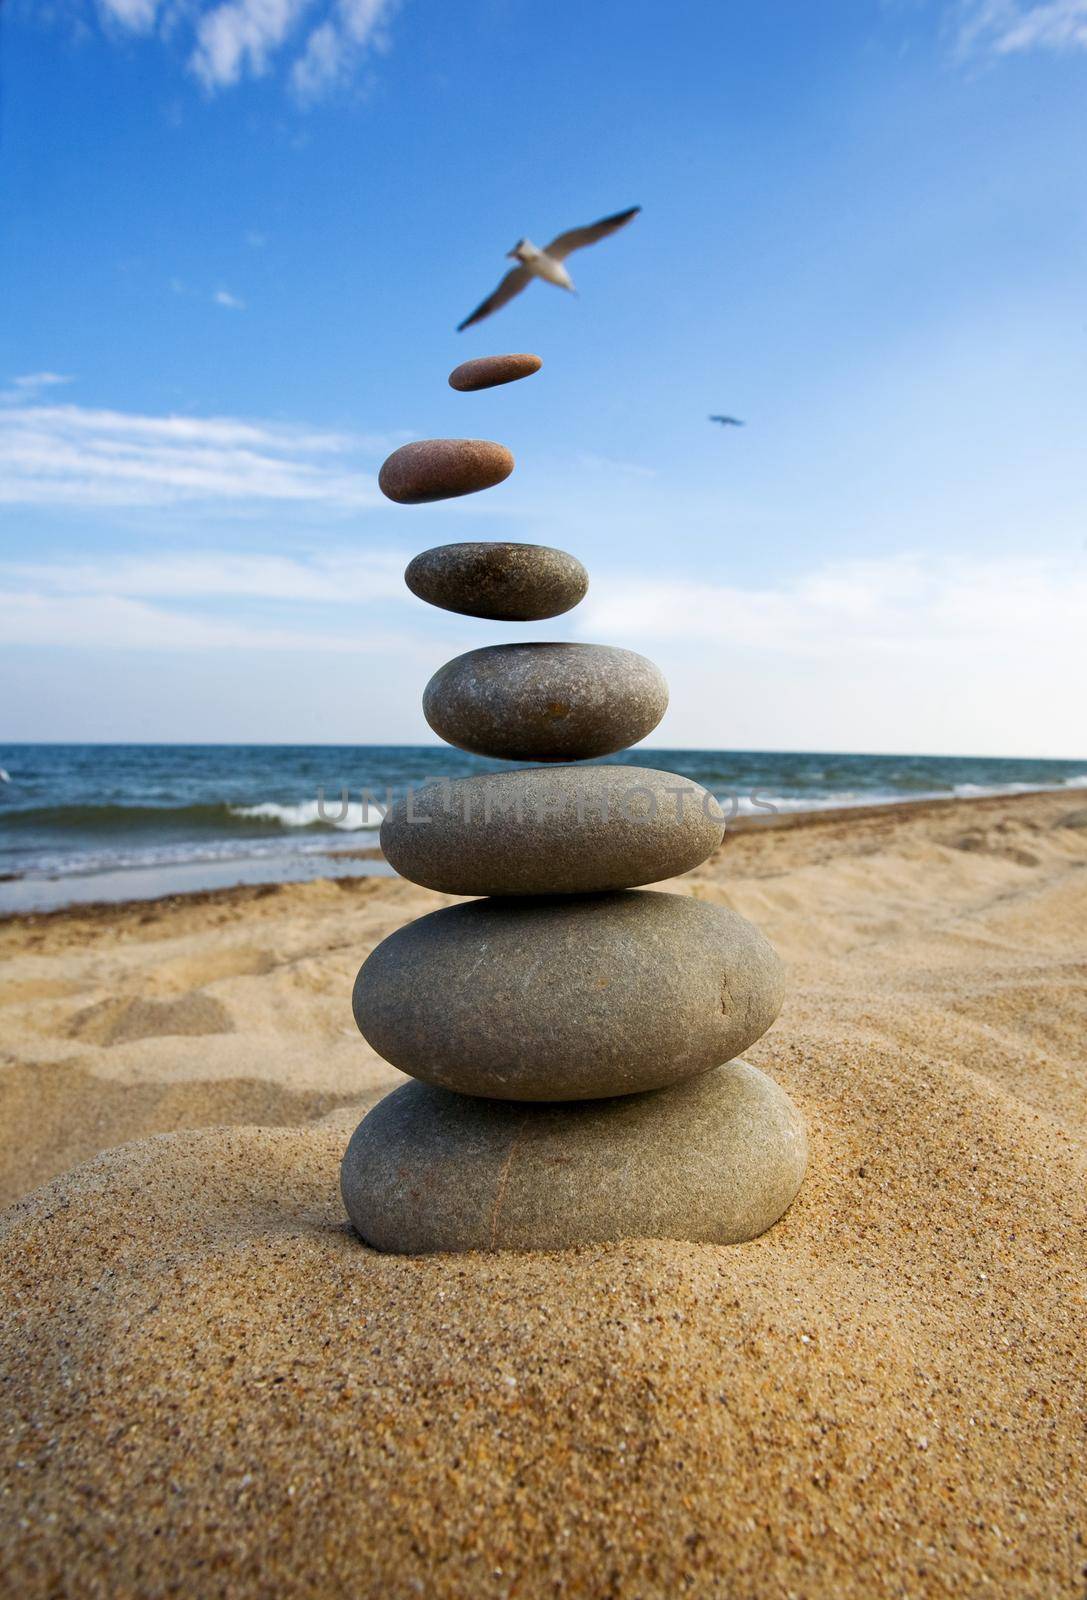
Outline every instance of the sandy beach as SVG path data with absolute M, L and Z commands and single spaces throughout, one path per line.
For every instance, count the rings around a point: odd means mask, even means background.
M 16 918 L 0 924 L 4 976 L 0 1090 L 0 1280 L 0 1588 L 17 1595 L 375 1595 L 1082 1596 L 1087 1573 L 1087 1066 L 1087 808 L 1069 792 L 826 813 L 733 829 L 712 860 L 667 888 L 731 907 L 760 925 L 789 965 L 789 995 L 778 1023 L 747 1055 L 785 1087 L 809 1120 L 809 1176 L 785 1219 L 759 1241 L 730 1248 L 641 1240 L 550 1255 L 400 1258 L 367 1251 L 345 1226 L 336 1167 L 351 1127 L 401 1075 L 374 1056 L 353 1025 L 348 997 L 359 962 L 389 931 L 450 899 L 386 877 L 319 881 Z

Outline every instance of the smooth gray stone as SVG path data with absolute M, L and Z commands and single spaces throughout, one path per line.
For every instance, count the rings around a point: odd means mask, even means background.
M 571 1105 L 530 1106 L 475 1099 L 417 1083 L 400 1086 L 370 1111 L 351 1139 L 341 1166 L 341 1188 L 348 1215 L 363 1240 L 379 1250 L 403 1253 L 512 1250 L 543 1251 L 644 1236 L 731 1245 L 753 1239 L 775 1224 L 793 1200 L 805 1175 L 807 1148 L 803 1119 L 775 1081 L 743 1061 L 734 1061 L 688 1082 L 651 1094 Z
M 780 1010 L 784 992 L 782 963 L 758 929 L 728 908 L 660 891 L 629 890 L 605 895 L 476 900 L 438 910 L 398 929 L 371 952 L 355 979 L 352 1010 L 360 1030 L 377 1053 L 409 1075 L 459 1092 L 503 1099 L 562 1101 L 634 1093 L 661 1087 L 708 1070 L 742 1052 L 769 1028 Z
M 654 882 L 686 872 L 708 857 L 722 841 L 726 819 L 714 797 L 698 784 L 679 775 L 630 765 L 526 768 L 439 782 L 401 798 L 387 811 L 379 837 L 385 857 L 402 876 L 443 893 L 486 896 L 565 894 L 621 889 Z
M 588 574 L 580 562 L 566 552 L 550 547 L 516 542 L 469 542 L 444 545 L 420 553 L 407 565 L 404 582 L 418 598 L 449 611 L 496 620 L 527 621 L 544 619 L 566 612 L 579 603 L 588 589 Z
M 514 469 L 514 458 L 506 447 L 493 441 L 470 439 L 429 439 L 409 443 L 397 449 L 384 462 L 379 473 L 379 487 L 386 497 L 400 504 L 421 504 L 470 494 L 495 486 L 505 480 Z
M 656 665 L 634 652 L 613 646 L 551 642 L 497 645 L 471 651 L 445 664 L 432 678 L 424 691 L 423 708 L 428 725 L 446 742 L 472 752 L 503 759 L 530 761 L 570 761 L 612 754 L 646 737 L 660 721 L 668 704 L 668 688 Z

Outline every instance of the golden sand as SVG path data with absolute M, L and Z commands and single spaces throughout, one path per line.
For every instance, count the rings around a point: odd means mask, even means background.
M 10 1197 L 86 1161 L 12 1207 L 0 1228 L 0 1592 L 30 1596 L 727 1596 L 760 1597 L 1073 1596 L 1087 1589 L 1087 989 L 1087 813 L 1065 794 L 842 815 L 732 834 L 715 860 L 669 887 L 728 904 L 759 922 L 791 967 L 791 993 L 777 1026 L 748 1056 L 780 1081 L 809 1117 L 813 1162 L 796 1204 L 768 1236 L 730 1249 L 647 1240 L 549 1255 L 402 1259 L 367 1252 L 345 1228 L 336 1187 L 338 1156 L 363 1107 L 400 1076 L 373 1057 L 350 1023 L 349 990 L 358 961 L 391 928 L 444 900 L 399 881 L 357 880 L 23 919 L 0 926 L 6 981 L 0 1096 L 0 1169 Z

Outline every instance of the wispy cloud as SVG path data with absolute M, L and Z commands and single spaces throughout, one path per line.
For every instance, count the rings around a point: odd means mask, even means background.
M 350 79 L 368 50 L 382 52 L 388 48 L 387 26 L 399 0 L 337 0 L 333 12 L 310 31 L 303 54 L 296 60 L 291 71 L 291 85 L 296 96 L 303 104 L 315 102 Z
M 412 649 L 410 637 L 399 630 L 398 612 L 411 624 L 412 597 L 402 581 L 407 553 L 393 549 L 362 551 L 351 547 L 278 554 L 210 550 L 128 555 L 111 552 L 86 561 L 61 554 L 48 561 L 0 561 L 0 607 L 5 617 L 3 645 L 78 647 L 102 651 L 193 652 L 222 649 L 347 655 Z M 392 626 L 386 621 L 389 602 L 397 603 Z
M 224 509 L 279 502 L 354 509 L 381 503 L 373 472 L 362 468 L 361 460 L 375 461 L 404 437 L 348 435 L 283 424 L 225 418 L 144 415 L 68 405 L 30 405 L 0 408 L 0 503 L 43 506 L 141 506 L 210 503 Z
M 982 52 L 1004 55 L 1035 50 L 1063 51 L 1087 48 L 1087 0 L 959 0 L 958 48 L 966 54 Z
M 633 637 L 701 646 L 723 644 L 762 656 L 820 659 L 902 656 L 903 660 L 947 645 L 958 651 L 972 645 L 1023 655 L 1052 652 L 1079 639 L 1087 609 L 1087 560 L 939 559 L 906 556 L 828 565 L 777 586 L 745 586 L 660 578 L 597 580 L 574 620 L 581 635 L 624 642 Z
M 129 557 L 112 555 L 100 564 L 66 560 L 43 563 L 11 562 L 0 564 L 0 585 L 13 592 L 17 589 L 42 595 L 96 597 L 105 595 L 128 599 L 177 601 L 196 597 L 204 601 L 238 598 L 354 607 L 392 600 L 414 603 L 403 581 L 407 552 L 337 550 L 293 555 L 217 551 Z
M 243 311 L 247 310 L 247 301 L 230 290 L 222 286 L 210 292 L 205 289 L 192 287 L 183 279 L 178 276 L 172 276 L 169 281 L 169 287 L 172 294 L 181 298 L 196 299 L 202 302 L 206 299 L 209 303 L 228 310 Z
M 108 24 L 114 24 L 135 32 L 148 32 L 154 27 L 160 8 L 160 0 L 98 0 L 99 13 Z
M 345 654 L 371 654 L 397 648 L 402 642 L 397 635 L 352 629 L 344 632 L 265 625 L 234 617 L 209 617 L 115 595 L 64 595 L 0 589 L 0 605 L 5 615 L 4 644 L 13 645 L 158 652 L 199 652 L 216 649 Z
M 279 556 L 256 553 L 192 552 L 148 557 L 110 555 L 92 563 L 66 560 L 0 563 L 0 603 L 5 615 L 4 644 L 76 646 L 103 650 L 198 651 L 209 649 L 286 650 L 356 654 L 403 647 L 404 637 L 386 627 L 359 627 L 356 619 L 343 628 L 342 608 L 349 605 L 357 612 L 393 601 L 412 601 L 403 583 L 404 553 L 340 550 Z
M 401 0 L 183 0 L 96 0 L 97 12 L 108 32 L 144 36 L 175 34 L 179 28 L 192 28 L 187 67 L 208 92 L 218 92 L 248 79 L 263 77 L 282 61 L 293 96 L 305 106 L 348 84 L 367 55 L 384 52 L 389 44 L 388 25 Z
M 586 604 L 570 617 L 573 635 L 636 645 L 657 659 L 672 687 L 673 704 L 656 742 L 719 749 L 872 749 L 1082 755 L 1082 718 L 1076 692 L 1082 673 L 1082 618 L 1087 608 L 1087 560 L 1073 553 L 1060 560 L 983 558 L 931 561 L 908 557 L 815 566 L 802 576 L 768 584 L 719 584 L 599 571 Z M 0 563 L 5 647 L 80 648 L 87 658 L 80 670 L 108 678 L 117 650 L 140 652 L 152 684 L 162 655 L 234 651 L 239 675 L 259 673 L 268 703 L 287 703 L 307 655 L 320 676 L 323 660 L 370 657 L 378 672 L 354 677 L 348 720 L 373 728 L 394 703 L 387 738 L 402 737 L 414 713 L 403 684 L 422 681 L 449 652 L 429 608 L 415 608 L 401 580 L 405 552 L 321 546 L 279 554 L 215 549 L 81 556 L 59 551 L 45 560 Z M 309 737 L 330 704 L 320 696 L 303 724 Z M 333 716 L 330 737 L 344 736 Z
M 231 87 L 245 76 L 260 76 L 267 72 L 272 58 L 284 45 L 312 5 L 312 0 L 228 0 L 204 10 L 196 24 L 196 44 L 190 59 L 190 67 L 208 90 Z
M 1082 674 L 1082 618 L 1087 612 L 1087 557 L 1072 550 L 1058 559 L 1016 559 L 977 555 L 953 559 L 902 555 L 875 560 L 813 565 L 806 573 L 752 583 L 669 579 L 666 574 L 636 577 L 595 570 L 588 598 L 570 617 L 578 636 L 642 649 L 660 665 L 671 688 L 671 707 L 659 733 L 659 743 L 725 749 L 870 750 L 1084 756 L 1084 729 L 1078 689 Z
M 10 404 L 27 403 L 49 389 L 73 382 L 72 377 L 49 371 L 41 371 L 14 377 L 10 381 L 10 385 L 6 390 L 0 391 L 0 404 Z

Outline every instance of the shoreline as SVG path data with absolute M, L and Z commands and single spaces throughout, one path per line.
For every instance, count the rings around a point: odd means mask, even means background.
M 263 876 L 271 862 L 244 859 L 222 863 L 199 863 L 137 868 L 46 879 L 31 879 L 12 876 L 0 879 L 0 902 L 5 887 L 13 883 L 47 883 L 59 886 L 90 879 L 156 876 L 167 881 L 216 867 L 221 872 L 245 872 L 239 881 L 191 888 L 164 887 L 156 892 L 75 899 L 51 906 L 6 909 L 0 904 L 0 928 L 71 916 L 100 921 L 148 908 L 175 904 L 227 906 L 244 903 L 299 884 L 330 883 L 347 886 L 376 877 L 398 879 L 377 845 L 352 847 L 274 858 L 282 870 L 273 876 Z M 978 817 L 1046 797 L 1074 804 L 1082 796 L 1082 811 L 1087 819 L 1087 789 L 1049 787 L 1002 794 L 967 796 L 938 796 L 730 817 L 723 842 L 709 862 L 718 861 L 732 838 L 769 833 L 806 832 L 829 835 L 856 825 L 887 824 L 939 815 L 951 816 L 960 808 Z M 345 865 L 343 871 L 321 872 L 319 864 L 332 860 Z

